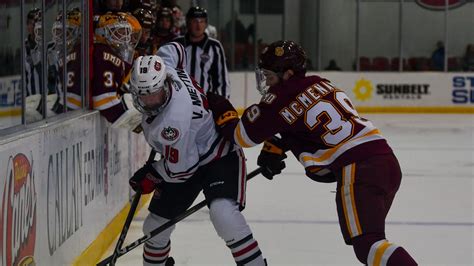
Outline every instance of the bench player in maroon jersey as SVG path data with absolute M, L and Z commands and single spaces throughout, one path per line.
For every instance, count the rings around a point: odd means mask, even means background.
M 131 44 L 132 34 L 132 27 L 123 15 L 112 13 L 107 13 L 100 16 L 98 22 L 95 32 L 95 40 L 93 54 L 93 60 L 94 72 L 92 80 L 92 97 L 93 109 L 98 110 L 109 122 L 114 123 L 132 106 L 125 106 L 120 99 L 118 92 L 122 85 L 123 80 L 127 72 L 127 63 L 130 65 L 133 55 L 133 48 Z
M 57 56 L 57 73 L 58 77 L 54 77 L 57 81 L 58 99 L 53 108 L 56 113 L 63 113 L 65 108 L 62 104 L 66 103 L 67 110 L 76 110 L 82 108 L 81 89 L 81 69 L 82 65 L 80 61 L 82 57 L 81 54 L 81 11 L 77 8 L 67 11 L 66 18 L 66 27 L 63 31 L 62 20 L 62 12 L 57 16 L 56 20 L 53 24 L 53 38 L 55 45 L 56 53 L 61 54 L 65 44 L 66 46 L 67 55 L 65 65 L 61 56 Z M 63 67 L 66 67 L 66 82 L 62 82 Z M 66 44 L 63 43 L 63 34 L 66 34 Z
M 359 116 L 347 95 L 328 80 L 318 76 L 306 76 L 306 55 L 301 46 L 291 41 L 278 41 L 270 45 L 262 51 L 257 72 L 257 85 L 263 96 L 260 103 L 252 105 L 245 110 L 240 120 L 232 105 L 222 97 L 210 94 L 208 99 L 215 116 L 216 123 L 221 127 L 221 133 L 228 139 L 243 147 L 251 147 L 265 141 L 258 163 L 263 169 L 263 174 L 270 179 L 284 168 L 285 150 L 290 150 L 305 168 L 307 176 L 316 181 L 323 182 L 337 182 L 337 190 L 336 201 L 340 227 L 346 244 L 353 246 L 356 255 L 360 262 L 369 265 L 409 266 L 417 264 L 404 248 L 387 241 L 385 235 L 385 219 L 401 181 L 401 171 L 397 160 L 386 140 L 371 122 Z M 281 139 L 274 138 L 275 134 L 281 134 Z

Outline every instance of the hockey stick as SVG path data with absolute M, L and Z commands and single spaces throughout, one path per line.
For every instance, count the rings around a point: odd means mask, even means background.
M 116 258 L 120 257 L 125 254 L 134 249 L 148 240 L 152 238 L 182 220 L 194 213 L 206 205 L 206 200 L 204 200 L 190 208 L 180 215 L 174 218 L 148 233 L 122 249 L 117 252 Z M 261 173 L 262 169 L 261 166 L 247 175 L 247 180 L 249 180 Z M 112 261 L 112 256 L 110 256 L 98 263 L 97 265 L 106 265 Z
M 141 197 L 142 191 L 138 190 L 135 195 L 133 200 L 124 225 L 115 247 L 114 252 L 111 256 L 110 265 L 115 265 L 116 260 L 119 256 L 118 255 L 121 250 L 123 244 L 129 229 L 131 223 L 137 208 Z M 146 164 L 151 164 L 155 157 L 156 153 L 153 149 L 150 153 L 147 161 Z

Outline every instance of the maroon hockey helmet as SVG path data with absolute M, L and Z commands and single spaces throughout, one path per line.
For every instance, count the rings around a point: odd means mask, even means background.
M 151 11 L 143 8 L 138 8 L 132 12 L 132 14 L 139 22 L 142 27 L 142 28 L 147 29 L 152 29 L 152 28 L 154 24 L 154 19 Z
M 170 8 L 164 7 L 163 7 L 159 9 L 157 13 L 157 20 L 160 20 L 162 18 L 167 18 L 173 21 L 173 12 Z
M 281 40 L 270 44 L 270 45 L 264 48 L 259 58 L 258 66 L 262 69 L 270 70 L 276 73 L 280 74 L 288 70 L 292 69 L 295 75 L 304 75 L 306 72 L 306 64 L 307 58 L 306 53 L 302 47 L 296 43 L 292 41 L 286 40 Z

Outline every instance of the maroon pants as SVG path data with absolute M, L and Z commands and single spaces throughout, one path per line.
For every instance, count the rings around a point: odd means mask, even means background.
M 380 233 L 385 234 L 385 220 L 401 181 L 401 172 L 399 164 L 396 158 L 393 154 L 386 154 L 371 157 L 364 161 L 354 163 L 345 166 L 335 173 L 337 181 L 337 190 L 336 201 L 340 227 L 346 244 L 351 245 L 352 243 L 351 239 L 362 234 L 371 233 Z

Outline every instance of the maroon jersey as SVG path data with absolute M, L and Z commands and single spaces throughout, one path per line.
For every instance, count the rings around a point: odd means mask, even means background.
M 306 168 L 308 175 L 317 173 L 324 168 L 334 169 L 355 161 L 362 160 L 376 154 L 383 154 L 392 152 L 386 141 L 370 121 L 360 117 L 346 94 L 341 90 L 334 87 L 329 81 L 318 76 L 310 76 L 303 78 L 294 77 L 270 88 L 267 94 L 263 96 L 260 103 L 247 108 L 233 132 L 233 136 L 226 136 L 242 147 L 252 147 L 280 132 L 284 143 Z
M 112 123 L 126 111 L 121 102 L 117 93 L 121 86 L 126 72 L 126 67 L 124 62 L 109 46 L 102 44 L 97 44 L 94 46 L 93 57 L 94 71 L 92 85 L 92 93 L 93 109 L 100 110 L 101 114 L 110 122 Z
M 66 93 L 66 104 L 68 109 L 71 110 L 82 109 L 81 86 L 81 66 L 82 68 L 81 59 L 81 47 L 80 43 L 77 43 L 72 50 L 68 52 L 66 59 L 66 64 L 67 80 L 65 83 Z M 62 57 L 60 57 L 58 61 L 59 73 L 63 73 L 63 68 L 64 66 Z M 60 97 L 60 103 L 63 104 L 64 94 L 62 90 L 59 91 Z

